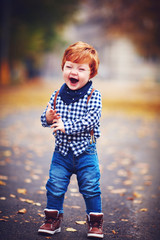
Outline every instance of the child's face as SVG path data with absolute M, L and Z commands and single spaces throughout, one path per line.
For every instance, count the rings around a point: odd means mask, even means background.
M 81 88 L 89 81 L 90 77 L 90 69 L 89 64 L 85 64 L 75 63 L 70 61 L 66 61 L 63 70 L 63 77 L 66 84 L 71 90 L 77 90 Z

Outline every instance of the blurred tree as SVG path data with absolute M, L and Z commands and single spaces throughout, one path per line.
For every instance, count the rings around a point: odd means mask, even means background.
M 111 0 L 89 0 L 90 4 L 95 9 L 92 13 L 92 17 L 91 21 L 97 21 L 101 26 L 106 31 L 107 37 L 125 36 L 129 37 L 133 42 L 137 49 L 140 55 L 148 59 L 156 60 L 160 58 L 160 1 L 156 0 L 119 0 L 115 1 Z
M 0 71 L 1 83 L 6 84 L 9 82 L 10 74 L 9 70 L 12 66 L 14 60 L 22 60 L 27 59 L 28 62 L 32 60 L 41 53 L 53 49 L 56 43 L 60 43 L 60 39 L 58 33 L 60 29 L 74 14 L 78 7 L 79 0 L 76 1 L 72 0 L 23 0 L 0 0 L 1 17 L 0 34 L 1 47 L 0 60 L 1 66 Z

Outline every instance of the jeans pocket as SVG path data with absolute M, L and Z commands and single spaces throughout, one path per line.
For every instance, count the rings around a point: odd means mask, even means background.
M 85 151 L 86 154 L 91 155 L 95 155 L 97 152 L 96 148 L 96 144 L 94 142 L 93 144 L 89 144 Z

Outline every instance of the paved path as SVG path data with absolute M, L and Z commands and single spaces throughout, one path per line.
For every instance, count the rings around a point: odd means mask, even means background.
M 160 235 L 160 180 L 159 176 L 160 170 L 160 166 L 159 162 L 160 158 L 160 123 L 158 118 L 133 117 L 124 115 L 103 114 L 101 121 L 101 131 L 102 135 L 98 142 L 98 148 L 101 172 L 101 182 L 104 219 L 104 239 L 137 240 L 157 240 Z M 42 236 L 37 234 L 37 230 L 43 221 L 43 210 L 46 204 L 45 189 L 44 187 L 48 176 L 48 171 L 54 145 L 54 141 L 50 129 L 42 128 L 40 124 L 40 116 L 42 109 L 32 109 L 13 113 L 2 117 L 0 123 L 1 130 L 0 149 L 0 240 L 40 240 L 44 239 L 67 240 L 77 239 L 82 240 L 86 239 L 86 225 L 80 225 L 75 222 L 85 220 L 85 208 L 82 196 L 79 194 L 75 175 L 73 176 L 67 193 L 64 205 L 64 219 L 61 233 L 53 236 Z M 67 231 L 67 228 L 72 228 L 76 230 L 75 232 Z M 20 209 L 24 209 L 25 214 L 18 213 Z

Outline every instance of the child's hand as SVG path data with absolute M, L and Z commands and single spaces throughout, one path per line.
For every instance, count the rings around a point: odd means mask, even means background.
M 56 113 L 56 110 L 53 110 L 51 107 L 50 103 L 48 103 L 48 108 L 46 112 L 46 119 L 48 124 L 52 124 L 54 119 L 59 119 L 60 118 L 59 114 Z
M 59 119 L 54 119 L 53 121 L 53 125 L 52 123 L 51 128 L 55 128 L 53 130 L 53 132 L 57 132 L 55 131 L 59 130 L 64 133 L 65 133 L 65 130 L 63 120 L 62 122 L 61 118 L 57 118 Z

